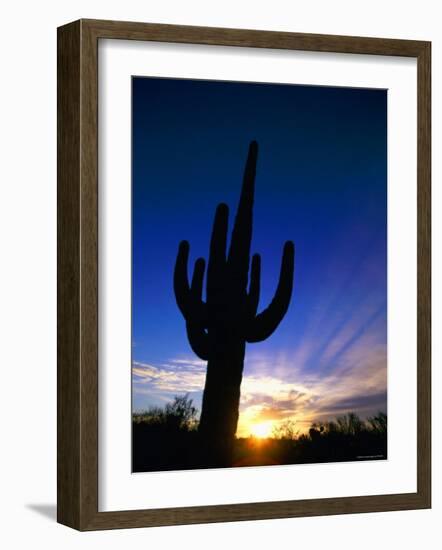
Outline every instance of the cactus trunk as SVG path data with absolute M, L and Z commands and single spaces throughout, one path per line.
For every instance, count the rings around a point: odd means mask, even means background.
M 199 432 L 202 438 L 203 460 L 204 464 L 211 467 L 231 465 L 232 457 L 232 445 L 237 427 L 239 412 L 240 390 L 244 360 L 245 345 L 241 356 L 232 354 L 230 358 L 228 356 L 210 359 L 207 365 L 207 370 L 199 428 Z
M 257 157 L 257 143 L 251 142 L 245 170 L 241 195 L 232 233 L 230 248 L 227 255 L 228 206 L 222 203 L 217 208 L 212 232 L 207 272 L 206 301 L 203 300 L 203 282 L 206 262 L 201 258 L 196 261 L 192 280 L 189 285 L 187 270 L 189 245 L 186 240 L 180 244 L 174 274 L 174 287 L 177 304 L 185 319 L 188 338 L 193 351 L 201 358 L 208 361 L 199 431 L 201 436 L 206 466 L 227 466 L 232 464 L 232 447 L 237 427 L 239 411 L 240 390 L 243 370 L 246 342 L 259 342 L 269 337 L 279 325 L 289 306 L 292 291 L 294 267 L 294 244 L 288 240 L 284 247 L 280 276 L 274 298 L 265 310 L 257 314 L 259 301 L 261 260 L 258 254 L 254 255 L 251 262 L 249 282 L 250 251 L 252 235 L 255 176 Z

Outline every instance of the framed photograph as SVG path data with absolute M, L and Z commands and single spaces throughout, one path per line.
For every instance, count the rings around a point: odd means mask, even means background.
M 430 42 L 90 20 L 80 20 L 58 28 L 58 522 L 80 530 L 91 530 L 427 508 L 431 507 L 430 300 Z

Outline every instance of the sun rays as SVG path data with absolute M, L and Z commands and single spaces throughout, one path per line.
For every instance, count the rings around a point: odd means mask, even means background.
M 293 350 L 288 349 L 282 350 L 275 356 L 265 346 L 247 353 L 244 374 L 241 386 L 240 412 L 237 433 L 237 437 L 248 437 L 251 433 L 257 437 L 267 437 L 273 428 L 277 428 L 285 421 L 293 421 L 301 433 L 306 432 L 313 421 L 326 419 L 349 412 L 349 407 L 363 418 L 386 409 L 387 365 L 386 343 L 383 338 L 383 320 L 375 315 L 376 322 L 366 324 L 367 310 L 358 314 L 354 313 L 345 324 L 337 320 L 335 330 L 322 336 L 320 331 L 315 335 L 308 330 L 304 337 L 302 345 Z M 134 410 L 141 409 L 149 405 L 160 405 L 173 400 L 174 395 L 190 394 L 199 410 L 206 373 L 206 362 L 182 356 L 156 364 L 134 361 L 132 369 Z

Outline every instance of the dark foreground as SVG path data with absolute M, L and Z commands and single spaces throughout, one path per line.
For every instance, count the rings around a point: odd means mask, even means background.
M 265 439 L 253 438 L 235 438 L 233 467 L 339 462 L 346 461 L 382 460 L 387 458 L 387 417 L 382 412 L 367 421 L 362 421 L 355 415 L 351 413 L 321 425 L 313 424 L 308 434 L 298 435 L 291 428 Z M 159 417 L 139 414 L 133 417 L 133 472 L 139 472 L 196 469 L 207 468 L 200 449 L 200 442 L 196 422 L 184 421 L 172 415 Z

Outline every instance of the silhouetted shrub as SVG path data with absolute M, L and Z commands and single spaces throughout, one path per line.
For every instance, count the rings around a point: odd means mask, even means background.
M 381 412 L 363 422 L 354 412 L 341 416 L 332 421 L 313 423 L 307 433 L 299 434 L 294 421 L 287 420 L 274 429 L 271 437 L 264 439 L 254 437 L 236 438 L 234 444 L 232 466 L 248 466 L 314 463 L 383 459 L 387 458 L 387 415 Z M 186 394 L 182 397 L 175 397 L 174 401 L 163 408 L 153 407 L 144 412 L 133 414 L 133 471 L 154 471 L 204 468 L 208 467 L 204 454 L 201 450 L 201 442 L 197 429 L 197 411 Z
M 132 455 L 133 471 L 154 471 L 195 468 L 199 467 L 197 427 L 197 411 L 187 394 L 183 396 L 175 396 L 173 402 L 168 404 L 164 408 L 152 407 L 144 411 L 133 414 L 132 432 Z
M 197 410 L 193 405 L 193 401 L 187 395 L 181 396 L 175 396 L 173 402 L 166 404 L 165 408 L 155 407 L 151 407 L 145 411 L 139 412 L 133 414 L 133 422 L 136 424 L 144 423 L 153 426 L 155 425 L 177 430 L 181 429 L 186 430 L 194 429 L 197 424 L 196 418 Z
M 295 440 L 299 434 L 299 430 L 296 429 L 296 422 L 292 420 L 287 420 L 272 429 L 272 436 L 274 439 L 287 440 Z
M 379 412 L 376 416 L 367 418 L 367 422 L 373 431 L 378 433 L 381 434 L 386 434 L 387 432 L 387 416 L 385 413 Z

